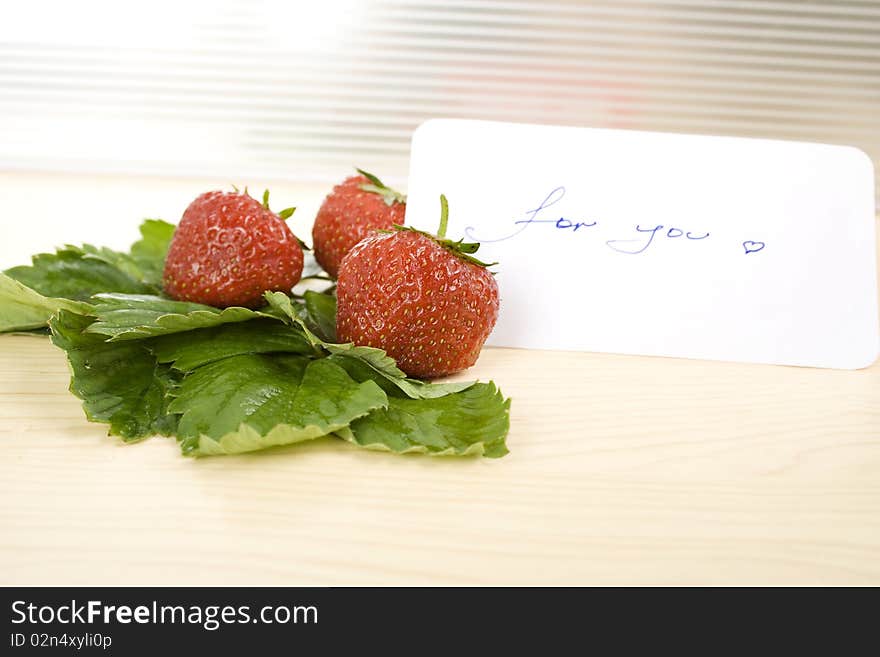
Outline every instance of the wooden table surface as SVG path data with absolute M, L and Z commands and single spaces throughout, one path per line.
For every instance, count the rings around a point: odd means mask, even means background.
M 83 417 L 78 400 L 67 392 L 68 374 L 63 353 L 43 338 L 0 335 L 0 584 L 880 584 L 880 364 L 856 372 L 597 354 L 488 349 L 467 376 L 495 380 L 513 400 L 509 456 L 498 460 L 404 457 L 362 450 L 329 438 L 259 454 L 193 460 L 181 457 L 172 439 L 156 438 L 126 447 Z M 174 222 L 192 196 L 227 181 L 206 181 L 0 173 L 4 204 L 0 267 L 23 262 L 29 254 L 67 241 L 122 246 L 134 239 L 140 216 L 163 216 Z M 302 233 L 327 187 L 274 184 L 280 207 L 301 198 Z

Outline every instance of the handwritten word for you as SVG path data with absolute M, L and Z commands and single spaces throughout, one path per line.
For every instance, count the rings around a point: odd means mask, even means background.
M 473 227 L 465 227 L 465 233 L 468 238 L 483 243 L 501 242 L 516 238 L 534 224 L 547 226 L 555 230 L 571 233 L 586 232 L 600 224 L 597 220 L 578 220 L 562 216 L 548 219 L 546 210 L 560 201 L 566 195 L 565 187 L 559 186 L 550 192 L 536 208 L 525 212 L 525 218 L 513 221 L 515 228 L 509 235 L 491 239 L 475 235 Z M 635 236 L 631 235 L 627 238 L 606 240 L 606 246 L 619 253 L 631 255 L 643 254 L 656 241 L 662 239 L 682 239 L 686 241 L 700 242 L 710 238 L 710 233 L 693 231 L 682 228 L 659 224 L 645 227 L 638 223 L 635 227 Z M 765 242 L 750 239 L 741 242 L 741 247 L 745 255 L 755 254 L 765 250 Z

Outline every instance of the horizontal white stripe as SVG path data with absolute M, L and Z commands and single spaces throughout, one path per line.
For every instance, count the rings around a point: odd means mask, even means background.
M 95 12 L 79 15 L 66 4 L 42 0 L 21 13 L 25 21 L 10 11 L 0 29 L 0 159 L 26 167 L 56 163 L 59 168 L 120 168 L 234 175 L 243 170 L 284 177 L 324 175 L 339 178 L 352 163 L 381 162 L 389 178 L 405 177 L 411 131 L 426 118 L 445 116 L 826 141 L 856 145 L 880 160 L 880 1 L 830 2 L 703 0 L 626 0 L 598 2 L 552 2 L 473 0 L 401 0 L 300 2 L 228 0 L 198 5 L 158 2 L 133 17 L 112 4 L 111 25 L 88 25 L 92 32 L 52 24 L 52 11 L 41 24 L 33 18 L 54 5 L 66 20 L 97 21 Z M 136 21 L 147 21 L 151 30 L 176 19 L 166 34 L 143 32 Z M 115 149 L 123 143 L 129 149 L 121 156 Z

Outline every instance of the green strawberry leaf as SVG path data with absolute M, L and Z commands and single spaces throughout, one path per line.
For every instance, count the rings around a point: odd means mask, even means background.
M 412 398 L 434 398 L 466 389 L 475 382 L 456 382 L 433 384 L 407 378 L 405 373 L 398 368 L 394 360 L 383 350 L 371 347 L 325 342 L 309 328 L 308 311 L 302 304 L 298 304 L 285 294 L 278 292 L 268 292 L 264 295 L 272 309 L 288 318 L 292 324 L 300 326 L 309 342 L 316 350 L 328 352 L 333 360 L 346 369 L 350 375 L 359 381 L 373 380 L 388 394 L 396 394 L 395 389 Z
M 169 334 L 152 339 L 149 346 L 160 363 L 171 363 L 176 370 L 191 371 L 203 365 L 236 355 L 283 352 L 307 355 L 313 354 L 313 349 L 303 333 L 297 328 L 275 320 L 255 319 L 251 321 L 227 324 L 185 332 Z
M 121 436 L 126 441 L 138 440 L 154 434 L 171 435 L 176 431 L 177 417 L 168 412 L 168 393 L 182 376 L 166 365 L 157 363 L 156 359 L 143 342 L 111 343 L 86 331 L 93 318 L 61 309 L 50 321 L 53 343 L 66 351 L 71 370 L 70 391 L 83 400 L 83 407 L 88 420 L 109 423 L 111 435 Z
M 387 396 L 371 381 L 359 383 L 350 378 L 343 368 L 325 359 L 313 360 L 297 355 L 241 355 L 208 364 L 187 375 L 177 389 L 170 410 L 181 415 L 177 433 L 184 454 L 197 456 L 240 453 L 309 440 L 346 428 L 352 421 L 388 404 Z
M 140 269 L 141 280 L 156 287 L 161 289 L 163 280 L 164 263 L 175 229 L 174 225 L 158 219 L 146 219 L 140 226 L 141 239 L 133 244 L 130 251 L 130 255 L 136 266 Z M 107 292 L 112 290 L 102 290 Z
M 471 381 L 436 383 L 429 383 L 409 378 L 397 368 L 395 362 L 384 351 L 368 347 L 356 347 L 350 344 L 324 346 L 332 354 L 329 359 L 339 364 L 357 381 L 373 380 L 390 396 L 404 396 L 414 399 L 428 399 L 440 397 L 467 389 L 477 382 Z
M 115 340 L 92 330 L 98 319 L 62 309 L 51 320 L 54 342 L 67 352 L 72 371 L 71 390 L 81 398 L 88 419 L 110 423 L 110 433 L 131 441 L 156 433 L 177 436 L 186 455 L 231 454 L 298 442 L 333 433 L 359 445 L 374 449 L 435 454 L 503 456 L 510 400 L 504 400 L 493 384 L 455 383 L 429 384 L 406 378 L 386 354 L 375 348 L 320 343 L 319 354 L 298 317 L 304 304 L 275 300 L 296 318 L 288 324 L 269 317 L 197 328 L 191 323 L 196 303 L 172 307 L 191 312 L 175 315 L 188 329 L 161 335 L 164 314 L 138 339 Z M 146 301 L 141 297 L 107 295 L 115 304 Z
M 140 227 L 141 239 L 133 244 L 130 253 L 124 253 L 107 248 L 85 244 L 81 246 L 66 245 L 52 254 L 46 253 L 33 256 L 31 265 L 14 267 L 5 273 L 44 296 L 84 301 L 98 293 L 114 292 L 136 294 L 153 294 L 161 291 L 164 260 L 175 227 L 161 220 L 147 219 Z
M 51 332 L 47 325 L 41 327 L 29 329 L 5 331 L 7 335 L 27 336 L 34 337 L 41 337 L 50 336 Z
M 356 346 L 352 343 L 338 344 L 324 343 L 324 347 L 328 352 L 338 359 L 342 358 L 353 359 L 363 363 L 388 379 L 404 379 L 407 375 L 398 368 L 395 361 L 383 350 L 365 346 Z
M 308 314 L 304 305 L 297 303 L 289 296 L 281 292 L 270 292 L 266 291 L 264 296 L 272 313 L 276 316 L 283 318 L 287 323 L 298 327 L 302 330 L 306 338 L 313 347 L 317 354 L 321 354 L 321 347 L 326 343 L 310 329 L 306 320 Z
M 187 331 L 230 323 L 241 322 L 259 318 L 276 318 L 275 314 L 238 307 L 221 309 L 201 304 L 171 300 L 152 295 L 110 294 L 93 295 L 94 313 L 98 320 L 88 328 L 89 332 L 106 336 L 112 341 L 133 340 Z
M 83 303 L 60 298 L 46 297 L 7 275 L 0 273 L 0 332 L 14 332 L 45 328 L 50 317 L 62 308 L 76 312 L 87 312 L 89 306 Z
M 397 382 L 397 386 L 409 397 L 413 399 L 434 399 L 466 390 L 477 384 L 477 381 L 467 381 L 431 382 L 426 382 L 416 379 L 408 378 L 401 382 Z
M 307 312 L 305 320 L 311 330 L 323 340 L 330 342 L 336 342 L 336 299 L 333 295 L 320 293 L 309 290 L 304 293 L 305 308 Z
M 86 301 L 94 294 L 104 292 L 116 292 L 138 294 L 155 292 L 154 287 L 144 283 L 133 276 L 130 262 L 123 268 L 119 267 L 128 256 L 106 249 L 98 249 L 88 244 L 82 247 L 66 246 L 51 254 L 39 254 L 33 257 L 31 265 L 9 268 L 5 273 L 44 296 Z
M 80 254 L 84 261 L 98 261 L 116 269 L 133 281 L 143 286 L 144 290 L 151 292 L 158 292 L 159 288 L 143 280 L 143 272 L 136 262 L 130 255 L 104 247 L 96 247 L 89 244 L 85 244 L 79 247 L 68 245 L 64 249 Z
M 389 398 L 387 407 L 351 423 L 350 427 L 336 431 L 337 435 L 353 443 L 366 448 L 403 453 L 415 452 L 436 455 L 482 455 L 495 458 L 508 453 L 505 441 L 509 428 L 509 399 L 505 399 L 492 382 L 476 384 L 464 391 L 432 399 L 415 399 Z

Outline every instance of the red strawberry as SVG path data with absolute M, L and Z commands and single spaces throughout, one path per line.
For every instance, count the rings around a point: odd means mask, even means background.
M 335 187 L 325 199 L 316 216 L 312 232 L 314 253 L 318 262 L 331 277 L 336 278 L 341 261 L 351 248 L 367 235 L 373 229 L 387 229 L 404 223 L 406 197 L 383 184 L 377 177 L 358 169 L 360 175 L 351 177 Z
M 268 190 L 264 195 L 262 204 L 246 193 L 213 191 L 203 194 L 194 200 L 185 211 L 171 242 L 164 267 L 164 291 L 173 298 L 221 307 L 235 306 L 258 307 L 262 304 L 264 290 L 289 292 L 302 276 L 303 256 L 301 245 L 284 220 L 293 213 L 292 207 L 277 214 L 268 209 Z
M 409 228 L 373 234 L 357 244 L 342 261 L 337 284 L 337 336 L 340 341 L 384 349 L 408 375 L 425 378 L 441 377 L 468 368 L 474 364 L 485 341 L 495 325 L 499 308 L 499 295 L 496 281 L 485 265 L 471 256 L 479 246 L 444 239 L 448 212 L 445 197 L 441 197 L 441 224 L 437 237 Z

